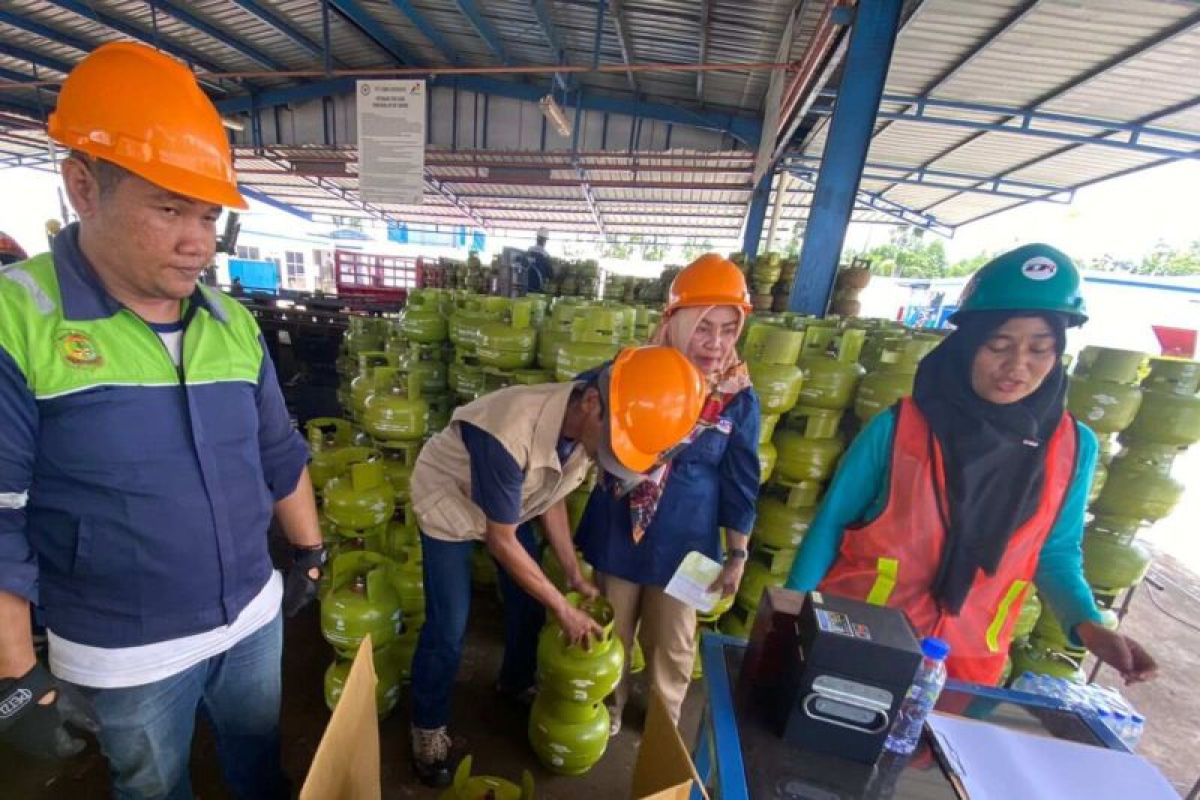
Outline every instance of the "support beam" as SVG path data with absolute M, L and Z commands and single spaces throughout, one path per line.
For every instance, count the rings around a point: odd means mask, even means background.
M 513 63 L 503 44 L 502 39 L 492 24 L 486 18 L 474 0 L 456 0 L 456 5 L 496 58 L 503 64 L 507 66 Z
M 311 55 L 318 58 L 323 57 L 323 51 L 320 45 L 312 40 L 305 34 L 280 15 L 264 6 L 259 0 L 233 0 L 234 3 L 262 22 L 286 36 L 291 41 L 305 50 Z
M 762 123 L 755 117 L 712 111 L 699 112 L 663 103 L 653 103 L 616 98 L 585 92 L 580 98 L 569 94 L 563 105 L 572 106 L 579 102 L 586 109 L 724 132 L 751 147 L 757 146 Z M 350 78 L 334 78 L 285 88 L 265 90 L 257 95 L 256 107 L 263 109 L 354 92 L 354 80 Z M 537 103 L 545 90 L 531 84 L 524 84 L 483 76 L 445 76 L 429 81 L 431 87 L 456 85 L 463 90 Z M 250 96 L 244 95 L 217 102 L 218 110 L 223 114 L 249 113 L 251 106 Z M 343 4 L 346 0 L 332 0 Z
M 903 0 L 860 0 L 856 10 L 839 94 L 823 156 L 823 167 L 817 181 L 802 248 L 797 276 L 789 301 L 789 310 L 812 314 L 824 314 L 829 301 L 847 228 L 852 215 L 856 194 L 895 43 Z
M 951 66 L 925 85 L 917 95 L 923 97 L 929 97 L 973 63 L 996 41 L 1024 22 L 1038 6 L 1041 0 L 1024 0 L 1021 4 L 990 30 L 971 48 Z M 875 131 L 872 137 L 873 140 L 891 126 L 894 120 L 888 120 Z
M 392 4 L 404 15 L 439 52 L 446 61 L 455 66 L 461 66 L 463 62 L 458 55 L 456 50 L 434 25 L 429 20 L 410 0 L 391 0 Z
M 151 32 L 130 24 L 119 18 L 96 10 L 88 3 L 77 0 L 49 0 L 51 6 L 63 9 L 84 18 L 95 22 L 132 39 L 152 46 L 200 70 L 216 73 L 223 71 L 223 67 L 190 50 L 161 39 Z M 201 83 L 214 88 L 223 94 L 228 91 L 218 82 L 202 80 Z
M 915 176 L 914 184 L 920 185 L 925 178 L 944 179 L 948 181 L 961 181 L 973 184 L 988 184 L 997 189 L 1004 189 L 1009 191 L 1022 190 L 1039 193 L 1069 193 L 1073 187 L 1018 180 L 1009 178 L 929 168 L 919 170 L 916 166 L 875 161 L 866 161 L 865 170 L 882 175 L 892 172 Z M 820 157 L 797 154 L 786 157 L 787 166 L 816 171 L 820 163 Z M 888 181 L 900 176 L 889 176 Z
M 983 185 L 970 186 L 921 177 L 915 178 L 899 178 L 883 173 L 875 173 L 868 170 L 862 174 L 860 181 L 887 182 L 890 189 L 896 185 L 911 185 L 929 188 L 986 195 L 1021 200 L 1034 200 L 1066 205 L 1072 201 L 1073 191 L 1065 189 L 1057 189 L 1038 195 L 1033 195 L 1006 190 Z M 789 172 L 799 178 L 814 180 L 817 172 L 810 168 L 793 168 Z M 938 203 L 945 202 L 939 199 Z
M 624 12 L 623 0 L 608 0 L 610 15 L 613 21 L 623 62 L 627 68 L 626 74 L 630 89 L 636 98 L 640 92 L 635 75 L 629 67 L 634 63 L 635 55 L 632 45 L 632 41 L 629 31 Z
M 0 22 L 9 26 L 35 35 L 53 42 L 66 45 L 87 54 L 98 45 L 66 32 L 49 27 L 25 16 L 21 16 L 8 11 L 0 10 Z
M 275 209 L 301 218 L 309 222 L 314 222 L 312 214 L 297 207 L 245 184 L 239 184 L 238 188 L 243 197 L 247 198 L 271 207 Z
M 698 43 L 698 52 L 697 63 L 703 64 L 707 61 L 709 34 L 711 23 L 712 0 L 701 0 L 699 19 Z M 696 93 L 697 101 L 703 105 L 704 101 L 704 86 L 705 72 L 701 71 L 696 73 Z
M 2 42 L 0 42 L 0 55 L 19 60 L 66 75 L 73 68 L 73 64 L 54 57 L 46 55 Z
M 1143 55 L 1152 49 L 1189 33 L 1200 25 L 1200 12 L 1192 14 L 1164 30 L 1154 34 L 1117 54 L 1083 74 L 1073 78 L 1036 98 L 1021 110 L 1022 114 L 1035 112 L 1039 107 L 1058 98 Z M 930 166 L 990 132 L 988 128 L 978 128 L 974 134 L 944 149 L 922 163 L 922 167 Z M 1002 124 L 1011 122 L 1022 115 L 1014 114 L 1003 119 Z
M 419 65 L 422 61 L 406 47 L 403 43 L 387 30 L 360 4 L 359 0 L 330 0 L 330 6 L 375 44 L 399 63 L 410 65 Z
M 560 65 L 569 65 L 566 47 L 546 0 L 529 0 L 548 46 L 555 62 Z M 561 90 L 566 91 L 576 86 L 577 82 L 572 75 L 566 78 L 560 73 L 555 72 L 554 80 Z
M 430 175 L 426 172 L 426 182 L 432 189 L 450 202 L 459 212 L 463 216 L 478 228 L 484 230 L 489 230 L 490 226 L 477 212 L 458 195 L 447 188 L 443 182 Z
M 256 48 L 252 47 L 241 40 L 223 31 L 207 21 L 200 18 L 173 0 L 150 0 L 151 4 L 181 22 L 249 59 L 271 70 L 286 71 L 288 66 Z
M 774 172 L 768 170 L 759 181 L 752 193 L 745 218 L 742 251 L 749 260 L 756 256 L 762 236 L 763 227 L 768 209 Z
M 921 228 L 949 238 L 953 237 L 955 227 L 942 222 L 932 215 L 889 199 L 877 192 L 860 189 L 855 190 L 854 201 L 854 208 L 862 211 L 879 213 L 888 216 L 891 220 L 890 224 L 898 224 Z M 811 187 L 815 187 L 817 181 L 809 174 L 794 176 L 797 180 Z

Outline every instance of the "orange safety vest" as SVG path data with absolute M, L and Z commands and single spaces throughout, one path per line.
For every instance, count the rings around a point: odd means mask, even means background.
M 888 504 L 874 521 L 846 529 L 837 560 L 819 587 L 821 591 L 904 610 L 918 636 L 937 636 L 951 645 L 946 667 L 951 678 L 994 686 L 1002 675 L 1014 625 L 1037 568 L 1040 552 L 1059 514 L 1075 470 L 1077 435 L 1073 419 L 1065 412 L 1046 449 L 1046 468 L 1042 494 L 1035 513 L 1014 533 L 994 575 L 978 570 L 960 614 L 952 615 L 940 607 L 931 592 L 947 537 L 937 502 L 946 496 L 944 462 L 939 443 L 929 435 L 927 422 L 910 398 L 900 402 L 893 443 Z

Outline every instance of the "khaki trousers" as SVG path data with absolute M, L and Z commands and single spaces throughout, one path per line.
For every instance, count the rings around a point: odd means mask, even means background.
M 661 587 L 640 585 L 611 575 L 597 573 L 597 584 L 614 609 L 614 629 L 625 648 L 625 672 L 614 693 L 613 714 L 621 715 L 629 695 L 629 672 L 635 635 L 640 642 L 646 662 L 646 671 L 651 688 L 660 693 L 673 722 L 678 724 L 681 708 L 690 683 L 695 654 L 696 614 L 693 608 L 665 594 Z

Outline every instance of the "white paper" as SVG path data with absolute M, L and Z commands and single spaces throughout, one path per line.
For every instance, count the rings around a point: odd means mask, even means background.
M 1089 800 L 1177 800 L 1179 796 L 1157 769 L 1139 756 L 1066 740 L 1037 736 L 980 721 L 933 712 L 926 720 L 949 769 L 958 776 L 969 800 L 1059 800 L 1074 797 L 1085 797 Z
M 424 161 L 426 130 L 426 88 L 423 80 L 363 80 L 357 82 L 357 127 L 359 151 L 359 174 L 360 194 L 365 202 L 375 203 L 421 204 L 424 190 Z
M 666 594 L 695 608 L 702 613 L 710 613 L 721 598 L 720 592 L 709 592 L 708 588 L 719 575 L 722 568 L 719 563 L 696 551 L 691 551 L 685 557 L 665 588 Z

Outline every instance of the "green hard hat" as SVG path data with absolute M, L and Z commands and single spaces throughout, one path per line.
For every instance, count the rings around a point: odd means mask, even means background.
M 1082 277 L 1071 259 L 1062 251 L 1041 242 L 1025 245 L 997 256 L 979 269 L 965 286 L 959 301 L 959 309 L 949 318 L 952 323 L 973 312 L 998 310 L 1058 312 L 1066 316 L 1070 327 L 1081 325 L 1088 319 L 1082 291 Z

